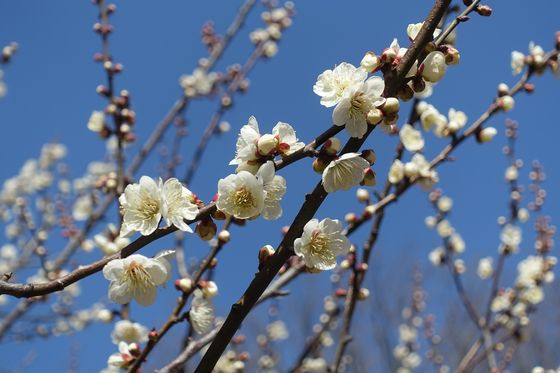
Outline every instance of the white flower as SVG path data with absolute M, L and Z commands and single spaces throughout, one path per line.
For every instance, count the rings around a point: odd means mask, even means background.
M 113 260 L 103 267 L 103 273 L 105 278 L 110 281 L 108 297 L 112 301 L 119 304 L 125 304 L 134 299 L 140 304 L 146 306 L 151 304 L 155 301 L 156 293 L 156 287 L 165 283 L 169 276 L 169 271 L 170 265 L 166 258 L 148 258 L 138 254 L 134 254 L 126 258 Z
M 339 103 L 348 88 L 356 84 L 362 83 L 367 77 L 367 72 L 362 68 L 357 68 L 350 64 L 345 62 L 343 62 L 332 70 L 327 70 L 318 76 L 317 81 L 313 87 L 313 91 L 322 98 L 320 102 L 323 106 L 331 107 Z
M 182 231 L 191 232 L 192 234 L 192 230 L 184 220 L 192 221 L 198 215 L 198 207 L 193 201 L 194 196 L 191 191 L 182 185 L 180 181 L 175 178 L 171 178 L 162 183 L 160 179 L 160 184 L 162 199 L 161 214 L 166 223 L 166 227 L 173 225 Z
M 543 276 L 545 272 L 545 259 L 541 256 L 529 256 L 519 263 L 517 268 L 518 270 L 517 284 L 527 287 L 533 286 L 537 285 L 537 283 Z
M 445 61 L 445 57 L 443 53 L 439 51 L 434 51 L 429 53 L 422 64 L 423 66 L 422 75 L 428 82 L 434 83 L 440 80 L 444 75 L 446 73 L 447 65 Z
M 287 123 L 282 122 L 278 122 L 272 130 L 272 134 L 278 139 L 278 151 L 283 155 L 288 155 L 293 153 L 304 147 L 305 144 L 302 142 L 298 142 L 295 131 L 292 126 Z
M 455 253 L 460 253 L 464 252 L 465 248 L 465 243 L 460 234 L 456 233 L 452 233 L 450 237 L 449 238 L 449 243 L 451 250 Z
M 141 176 L 139 184 L 130 184 L 125 188 L 124 192 L 119 198 L 120 203 L 123 215 L 123 221 L 120 234 L 123 238 L 129 235 L 134 231 L 138 231 L 143 235 L 148 235 L 152 233 L 156 230 L 161 219 L 161 199 L 159 187 L 154 180 L 146 176 Z
M 505 173 L 505 175 L 504 176 L 507 181 L 512 181 L 517 180 L 519 175 L 517 167 L 514 165 L 507 167 Z
M 307 267 L 319 270 L 330 270 L 336 266 L 336 256 L 346 254 L 349 250 L 351 245 L 348 239 L 341 234 L 342 227 L 339 221 L 326 218 L 320 222 L 316 219 L 311 219 L 304 227 L 302 237 L 298 238 L 294 241 L 294 250 L 296 254 L 304 260 Z
M 502 230 L 500 236 L 502 243 L 510 248 L 515 251 L 518 247 L 522 240 L 522 233 L 521 228 L 510 224 L 506 224 Z
M 453 205 L 453 201 L 450 197 L 446 196 L 441 196 L 437 201 L 437 206 L 440 211 L 445 212 L 449 212 L 451 209 Z
M 464 112 L 455 110 L 456 109 L 450 108 L 448 114 L 449 121 L 447 125 L 447 127 L 450 133 L 454 133 L 458 131 L 460 129 L 464 127 L 467 122 L 467 117 Z
M 189 312 L 189 320 L 194 330 L 198 334 L 204 334 L 209 332 L 213 326 L 214 320 L 214 307 L 211 301 L 205 297 L 200 289 L 194 290 L 193 298 L 190 311 Z
M 93 111 L 91 115 L 87 124 L 87 128 L 90 130 L 94 132 L 99 132 L 104 128 L 105 124 L 105 116 L 103 112 L 101 111 Z
M 249 119 L 248 123 L 241 128 L 236 144 L 236 155 L 234 159 L 228 163 L 231 165 L 238 165 L 244 162 L 255 160 L 257 157 L 257 142 L 260 136 L 260 134 L 257 120 L 253 115 Z
M 246 219 L 258 216 L 263 211 L 264 207 L 265 194 L 262 181 L 258 180 L 254 175 L 246 171 L 240 171 L 239 173 L 230 175 L 223 179 L 220 179 L 218 183 L 218 198 L 216 204 L 218 209 L 237 218 Z
M 393 184 L 395 184 L 399 182 L 403 179 L 404 175 L 404 166 L 401 160 L 396 159 L 393 163 L 389 171 L 388 180 Z
M 143 343 L 148 341 L 148 332 L 147 328 L 142 325 L 138 323 L 134 323 L 128 320 L 118 320 L 115 324 L 111 337 L 113 343 L 118 345 L 121 342 L 125 342 L 129 344 L 134 342 L 137 343 Z
M 275 341 L 284 340 L 288 338 L 289 337 L 289 333 L 287 329 L 286 324 L 281 320 L 277 320 L 267 325 L 266 330 L 268 335 L 271 340 Z
M 346 153 L 337 159 L 333 160 L 325 169 L 322 174 L 322 180 L 325 191 L 331 193 L 340 190 L 347 190 L 361 182 L 364 176 L 364 169 L 371 167 L 368 161 L 361 157 L 361 154 L 357 153 Z
M 364 82 L 356 84 L 345 90 L 344 94 L 333 111 L 333 123 L 338 126 L 345 126 L 350 136 L 360 138 L 367 132 L 367 114 L 379 100 L 384 88 L 384 82 L 382 78 L 374 76 Z
M 531 56 L 533 59 L 533 63 L 538 67 L 544 63 L 545 61 L 544 56 L 545 58 L 545 53 L 543 48 L 533 42 L 530 42 L 529 47 L 529 52 Z
M 72 216 L 75 220 L 79 221 L 83 221 L 89 218 L 93 210 L 93 205 L 92 196 L 89 194 L 85 194 L 76 198 L 73 207 L 72 212 Z
M 281 176 L 275 174 L 274 161 L 269 161 L 261 166 L 256 176 L 262 181 L 265 194 L 264 207 L 262 214 L 263 218 L 267 220 L 274 220 L 279 218 L 282 214 L 282 209 L 279 203 L 286 191 L 286 180 Z
M 524 289 L 520 292 L 520 296 L 521 300 L 534 305 L 539 304 L 544 298 L 544 293 L 541 287 L 539 286 L 531 286 L 525 289 Z
M 219 75 L 214 72 L 207 73 L 205 69 L 198 67 L 193 71 L 192 75 L 184 75 L 179 78 L 179 83 L 184 90 L 186 96 L 191 97 L 208 95 L 212 90 L 217 79 Z
M 125 237 L 116 236 L 116 229 L 113 224 L 109 224 L 107 233 L 101 233 L 94 235 L 93 240 L 96 246 L 100 248 L 106 256 L 111 255 L 119 251 L 130 243 L 130 239 Z
M 525 63 L 525 58 L 524 54 L 518 51 L 512 51 L 511 56 L 511 62 L 512 74 L 515 75 L 519 74 L 523 70 Z
M 405 124 L 402 128 L 399 133 L 400 138 L 404 146 L 408 151 L 415 152 L 421 150 L 424 146 L 424 140 L 420 131 L 417 130 L 409 124 Z
M 122 369 L 124 369 L 135 359 L 134 356 L 133 351 L 138 351 L 138 345 L 135 343 L 128 344 L 125 342 L 120 342 L 118 345 L 119 353 L 114 353 L 109 357 L 107 362 L 108 366 L 107 371 L 114 372 L 118 372 Z
M 423 25 L 423 21 L 422 23 L 410 24 L 407 27 L 407 34 L 410 40 L 413 41 L 417 36 L 419 32 Z M 438 28 L 436 28 L 433 33 L 433 37 L 436 38 L 438 37 L 442 30 Z
M 380 66 L 382 62 L 380 57 L 376 56 L 373 52 L 369 51 L 364 55 L 362 59 L 360 64 L 362 68 L 364 68 L 366 71 L 371 73 L 375 70 Z
M 509 112 L 510 111 L 514 108 L 515 104 L 513 97 L 509 95 L 505 95 L 497 99 L 498 106 L 505 112 Z
M 479 262 L 477 272 L 479 276 L 481 279 L 485 279 L 490 278 L 493 274 L 493 259 L 490 257 L 484 257 L 486 258 L 481 258 Z

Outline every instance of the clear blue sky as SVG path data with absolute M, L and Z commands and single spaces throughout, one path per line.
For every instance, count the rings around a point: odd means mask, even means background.
M 88 162 L 103 157 L 105 144 L 85 128 L 91 110 L 101 110 L 105 102 L 95 94 L 95 86 L 106 81 L 101 67 L 92 61 L 93 53 L 100 49 L 99 37 L 91 31 L 98 12 L 88 1 L 34 1 L 1 3 L 0 8 L 0 44 L 16 41 L 21 45 L 12 63 L 4 69 L 9 94 L 0 101 L 0 160 L 0 181 L 16 174 L 25 160 L 38 156 L 41 145 L 52 140 L 68 144 L 70 170 L 75 177 L 82 175 Z M 207 201 L 213 196 L 217 180 L 233 171 L 226 163 L 233 157 L 236 132 L 251 114 L 257 117 L 262 130 L 270 130 L 279 120 L 293 124 L 300 139 L 307 142 L 331 124 L 331 110 L 322 107 L 311 89 L 319 73 L 343 61 L 358 64 L 365 50 L 381 51 L 395 36 L 406 46 L 406 24 L 420 22 L 428 11 L 431 2 L 296 1 L 297 15 L 291 28 L 286 31 L 276 58 L 255 67 L 249 92 L 235 100 L 235 107 L 225 117 L 232 125 L 232 133 L 214 140 L 190 189 Z M 124 64 L 125 72 L 116 78 L 117 89 L 129 89 L 137 116 L 137 131 L 140 144 L 180 95 L 178 76 L 191 72 L 198 58 L 207 54 L 199 41 L 200 28 L 206 20 L 214 20 L 217 31 L 223 33 L 242 1 L 169 1 L 157 3 L 140 0 L 132 2 L 117 2 L 118 9 L 112 20 L 116 31 L 111 37 L 111 51 L 116 61 Z M 474 17 L 460 27 L 457 41 L 462 64 L 452 67 L 429 101 L 445 114 L 450 106 L 463 111 L 473 120 L 487 108 L 499 82 L 514 84 L 509 65 L 511 50 L 526 51 L 531 40 L 550 50 L 559 25 L 555 16 L 560 13 L 560 3 L 549 1 L 515 1 L 489 3 L 495 10 L 491 18 Z M 490 120 L 501 134 L 491 144 L 480 146 L 470 141 L 455 154 L 457 161 L 440 168 L 441 188 L 455 200 L 454 223 L 467 242 L 466 262 L 474 268 L 475 258 L 495 254 L 498 243 L 497 216 L 506 213 L 507 203 L 503 174 L 506 163 L 502 155 L 504 114 Z M 291 221 L 301 202 L 303 193 L 310 191 L 319 178 L 310 172 L 310 164 L 306 160 L 283 172 L 289 185 L 282 219 L 271 223 L 258 220 L 243 229 L 233 228 L 232 242 L 222 254 L 218 279 L 221 285 L 218 310 L 223 315 L 248 284 L 255 269 L 257 248 L 264 243 L 278 244 L 280 228 Z M 557 142 L 560 134 L 557 110 L 560 84 L 549 75 L 535 79 L 536 93 L 516 98 L 516 109 L 507 115 L 520 123 L 519 155 L 527 164 L 538 158 L 547 169 L 547 212 L 558 219 L 560 172 L 558 166 Z M 97 325 L 81 334 L 28 344 L 6 343 L 0 350 L 0 368 L 13 369 L 29 350 L 37 355 L 28 371 L 62 371 L 68 368 L 70 350 L 77 350 L 80 372 L 98 372 L 115 348 L 110 342 L 110 326 Z M 425 267 L 428 252 L 439 243 L 435 234 L 425 229 L 423 219 L 431 212 L 424 192 L 414 189 L 389 210 L 373 263 L 402 252 Z M 207 124 L 216 103 L 196 102 L 187 115 L 192 130 L 183 147 L 184 158 L 191 158 L 197 137 Z M 227 52 L 218 69 L 235 62 L 243 62 L 251 48 L 246 32 L 260 26 L 260 7 L 255 8 L 245 27 Z M 176 295 L 172 285 L 160 292 L 158 305 L 147 311 L 133 307 L 133 317 L 150 327 L 161 325 Z M 317 215 L 341 218 L 356 206 L 353 190 L 330 198 Z M 396 141 L 379 133 L 366 143 L 377 151 L 379 179 L 386 174 Z M 83 283 L 84 302 L 103 299 L 107 285 L 100 273 Z M 157 156 L 152 156 L 140 174 L 157 175 Z M 190 239 L 193 256 L 203 253 L 206 245 Z M 428 156 L 444 145 L 429 136 Z M 170 241 L 147 246 L 143 253 L 152 255 Z M 80 264 L 97 260 L 97 252 L 78 256 Z M 395 267 L 395 276 L 409 276 L 410 266 Z M 355 236 L 355 242 L 362 243 L 366 231 Z M 526 254 L 533 248 L 528 239 L 523 246 Z M 52 240 L 53 249 L 62 245 L 62 240 Z M 448 280 L 443 271 L 434 277 Z M 327 285 L 319 285 L 326 295 Z

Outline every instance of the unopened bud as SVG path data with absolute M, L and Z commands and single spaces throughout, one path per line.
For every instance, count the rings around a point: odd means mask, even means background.
M 154 341 L 157 340 L 158 336 L 158 334 L 157 330 L 153 329 L 149 332 L 148 337 L 150 341 Z
M 445 52 L 445 61 L 447 65 L 455 65 L 459 63 L 460 61 L 460 54 L 458 50 L 456 48 L 452 47 L 448 47 Z
M 498 94 L 499 96 L 503 96 L 508 95 L 509 91 L 509 89 L 508 85 L 504 83 L 500 83 L 498 86 Z
M 363 150 L 361 154 L 361 157 L 368 161 L 370 164 L 371 165 L 375 164 L 376 160 L 376 154 L 374 150 L 372 149 L 365 149 L 367 150 Z
M 508 112 L 514 108 L 515 104 L 515 102 L 512 96 L 506 95 L 501 97 L 498 100 L 498 104 L 499 108 L 503 110 L 504 112 Z
M 218 235 L 218 239 L 220 243 L 224 244 L 230 241 L 230 232 L 227 230 L 222 230 Z
M 275 252 L 274 248 L 270 245 L 265 245 L 260 249 L 258 254 L 259 266 L 259 271 L 263 268 L 269 257 L 271 257 Z
M 367 122 L 372 125 L 375 125 L 380 123 L 383 119 L 383 113 L 380 109 L 376 108 L 372 108 L 367 114 Z
M 399 100 L 395 97 L 388 97 L 385 102 L 381 109 L 382 109 L 385 114 L 391 114 L 396 113 L 399 111 L 400 107 Z
M 313 170 L 317 173 L 321 175 L 327 166 L 327 165 L 325 162 L 318 158 L 316 158 L 313 162 Z
M 367 168 L 364 173 L 364 177 L 361 183 L 360 182 L 361 185 L 370 186 L 372 187 L 376 185 L 376 175 L 374 171 L 370 168 Z
M 368 298 L 370 294 L 370 293 L 369 289 L 365 288 L 361 288 L 359 291 L 358 296 L 358 300 L 364 300 Z
M 346 223 L 351 224 L 357 221 L 357 215 L 351 212 L 345 215 L 345 219 Z
M 490 142 L 497 133 L 497 132 L 496 128 L 492 127 L 487 127 L 482 129 L 482 130 L 478 132 L 476 137 L 478 142 L 481 143 L 485 143 Z
M 486 5 L 478 5 L 475 10 L 479 15 L 486 17 L 490 16 L 492 13 L 492 9 L 490 6 Z
M 202 288 L 202 292 L 204 296 L 204 297 L 209 299 L 214 297 L 219 294 L 218 293 L 218 289 L 217 284 L 213 281 L 205 281 L 205 282 L 201 284 Z
M 405 102 L 408 101 L 413 98 L 414 94 L 414 92 L 412 88 L 409 85 L 405 84 L 399 90 L 397 96 L 398 94 L 398 98 Z
M 346 297 L 347 293 L 347 290 L 342 288 L 338 288 L 337 290 L 336 288 L 335 295 L 337 297 Z
M 329 155 L 333 156 L 337 154 L 340 151 L 341 147 L 341 142 L 338 138 L 334 137 L 331 137 L 325 142 L 323 146 L 323 150 Z
M 360 65 L 369 73 L 373 72 L 377 69 L 378 69 L 381 64 L 381 59 L 372 52 L 368 51 L 365 55 L 361 61 Z
M 358 188 L 357 193 L 356 191 L 356 196 L 359 202 L 363 202 L 366 203 L 368 202 L 370 198 L 369 191 L 366 189 L 362 188 Z
M 535 87 L 533 83 L 526 83 L 523 85 L 523 89 L 524 89 L 526 93 L 533 93 L 535 89 Z
M 257 143 L 257 148 L 260 155 L 266 156 L 272 154 L 275 150 L 278 145 L 278 138 L 271 134 L 266 134 L 262 136 L 259 139 Z
M 381 56 L 381 60 L 386 63 L 391 63 L 397 57 L 397 53 L 398 53 L 395 49 L 391 48 L 388 48 L 384 50 Z
M 193 281 L 189 278 L 180 278 L 182 279 L 177 279 L 175 282 L 175 288 L 180 291 L 187 293 L 191 291 L 193 287 Z

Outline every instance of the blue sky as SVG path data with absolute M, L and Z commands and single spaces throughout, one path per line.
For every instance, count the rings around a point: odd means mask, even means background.
M 73 177 L 83 175 L 87 162 L 104 157 L 104 143 L 85 128 L 91 111 L 103 109 L 104 101 L 95 92 L 95 87 L 106 80 L 102 69 L 91 58 L 101 48 L 98 36 L 91 31 L 97 12 L 88 1 L 35 2 L 3 2 L 0 6 L 0 44 L 16 41 L 21 45 L 12 63 L 4 69 L 9 94 L 0 101 L 0 158 L 5 160 L 0 170 L 0 181 L 16 174 L 25 160 L 38 156 L 42 144 L 57 140 L 68 145 L 68 163 Z M 232 126 L 231 133 L 214 139 L 190 188 L 206 201 L 212 197 L 217 180 L 233 171 L 227 163 L 233 156 L 237 129 L 255 114 L 263 131 L 269 130 L 280 120 L 294 125 L 299 138 L 306 142 L 331 125 L 331 109 L 323 108 L 311 89 L 319 73 L 343 61 L 358 64 L 365 51 L 381 52 L 395 36 L 405 45 L 407 24 L 421 21 L 429 8 L 429 2 L 326 1 L 297 1 L 294 25 L 285 32 L 278 55 L 270 61 L 260 62 L 251 75 L 251 87 L 245 95 L 235 98 L 235 107 L 225 116 Z M 532 159 L 540 159 L 547 172 L 547 213 L 558 219 L 560 173 L 558 169 L 557 141 L 560 133 L 556 106 L 560 91 L 559 81 L 546 74 L 535 79 L 536 93 L 518 96 L 514 112 L 496 115 L 490 122 L 501 134 L 492 143 L 482 146 L 469 141 L 455 154 L 457 161 L 440 167 L 441 188 L 456 201 L 452 219 L 467 243 L 467 265 L 480 256 L 494 255 L 499 241 L 496 217 L 507 212 L 507 194 L 502 175 L 507 162 L 502 154 L 504 120 L 511 117 L 520 123 L 519 156 L 526 162 L 525 175 Z M 219 33 L 225 31 L 241 1 L 168 1 L 160 3 L 141 1 L 117 3 L 118 9 L 112 20 L 116 30 L 110 40 L 113 57 L 126 68 L 116 81 L 117 89 L 129 89 L 137 116 L 137 132 L 140 144 L 181 93 L 178 83 L 179 75 L 191 72 L 198 58 L 207 54 L 199 39 L 201 25 L 212 18 Z M 531 40 L 550 50 L 559 24 L 553 15 L 560 12 L 560 3 L 547 1 L 528 2 L 516 1 L 489 3 L 495 9 L 491 18 L 474 17 L 459 28 L 457 41 L 462 64 L 452 67 L 429 101 L 445 113 L 451 107 L 464 111 L 472 121 L 489 106 L 499 82 L 514 84 L 509 65 L 511 50 L 526 51 Z M 310 172 L 310 162 L 303 161 L 282 172 L 289 184 L 282 219 L 272 223 L 258 220 L 241 229 L 232 229 L 232 242 L 222 254 L 217 278 L 222 284 L 217 308 L 223 315 L 252 278 L 258 246 L 279 243 L 281 226 L 288 224 L 299 208 L 303 193 L 310 191 L 319 178 Z M 110 326 L 96 326 L 80 335 L 26 344 L 8 344 L 0 350 L 0 359 L 6 368 L 15 367 L 27 351 L 34 350 L 37 356 L 28 370 L 60 371 L 68 367 L 67 352 L 76 347 L 81 372 L 100 370 L 114 348 L 109 341 Z M 406 252 L 411 261 L 427 267 L 427 253 L 439 244 L 437 236 L 423 226 L 424 217 L 431 212 L 424 192 L 414 189 L 389 210 L 372 264 Z M 198 138 L 216 107 L 216 102 L 195 102 L 187 115 L 191 135 L 185 140 L 182 153 L 187 160 L 191 158 Z M 251 49 L 247 33 L 260 25 L 261 6 L 257 7 L 217 68 L 244 61 Z M 161 293 L 155 312 L 133 308 L 134 317 L 149 326 L 160 326 L 176 295 L 171 285 Z M 353 190 L 329 198 L 316 217 L 341 217 L 357 207 Z M 379 179 L 386 174 L 396 139 L 377 133 L 365 144 L 377 151 Z M 107 284 L 100 274 L 83 283 L 84 302 L 104 298 Z M 139 174 L 157 175 L 157 154 L 153 155 Z M 190 238 L 188 249 L 195 256 L 205 252 L 206 245 Z M 445 144 L 428 135 L 428 155 L 433 155 Z M 394 276 L 409 276 L 410 266 L 396 266 Z M 166 241 L 145 248 L 146 255 L 154 253 L 170 242 Z M 81 264 L 96 260 L 97 253 L 79 255 Z M 366 229 L 354 238 L 359 245 L 365 237 Z M 533 247 L 528 238 L 523 249 L 527 255 Z M 62 240 L 52 240 L 53 249 L 62 246 Z M 435 279 L 448 280 L 443 270 Z M 51 359 L 53 351 L 60 353 L 61 359 Z M 327 294 L 329 285 L 319 285 Z

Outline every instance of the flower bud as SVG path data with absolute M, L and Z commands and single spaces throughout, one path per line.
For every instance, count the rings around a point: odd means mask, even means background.
M 87 128 L 91 131 L 96 132 L 101 132 L 105 126 L 105 117 L 103 112 L 99 111 L 93 111 L 91 115 L 87 124 Z
M 205 298 L 209 299 L 214 297 L 219 294 L 218 293 L 218 289 L 217 284 L 213 281 L 205 281 L 201 284 L 202 288 L 202 292 Z
M 439 51 L 435 51 L 428 54 L 424 61 L 422 65 L 422 76 L 428 81 L 433 83 L 439 81 L 445 74 L 447 66 L 445 57 L 443 53 Z
M 355 213 L 350 212 L 345 215 L 345 219 L 346 223 L 351 224 L 355 223 L 357 221 L 357 217 Z
M 448 47 L 445 52 L 445 61 L 447 65 L 455 65 L 459 63 L 460 61 L 460 54 L 458 50 L 456 48 L 452 47 Z
M 504 83 L 500 83 L 498 86 L 498 94 L 499 96 L 503 96 L 508 95 L 509 91 L 509 89 L 508 85 Z
M 327 166 L 327 164 L 319 158 L 315 158 L 313 162 L 313 170 L 317 173 L 321 175 Z
M 384 50 L 381 56 L 381 60 L 386 63 L 390 63 L 394 61 L 397 56 L 398 52 L 398 51 L 393 48 L 388 48 Z
M 360 185 L 370 186 L 372 187 L 376 185 L 376 175 L 374 171 L 370 168 L 369 168 L 364 171 L 364 177 Z
M 265 245 L 260 249 L 258 254 L 259 266 L 259 271 L 263 268 L 269 257 L 271 257 L 275 252 L 274 248 L 270 245 Z
M 241 171 L 247 171 L 253 174 L 257 174 L 256 173 L 260 167 L 260 163 L 256 161 L 248 160 L 250 161 L 245 161 L 239 164 L 237 168 L 236 169 L 236 173 L 238 173 Z
M 112 322 L 113 317 L 113 313 L 109 310 L 107 309 L 102 309 L 98 311 L 96 316 L 97 320 L 98 320 L 104 323 L 108 323 Z
M 490 6 L 486 5 L 478 5 L 475 9 L 476 12 L 480 15 L 486 17 L 490 16 L 492 13 L 492 9 Z
M 420 76 L 416 76 L 411 80 L 412 88 L 415 93 L 419 93 L 423 92 L 426 88 L 426 83 L 424 79 Z
M 498 100 L 498 104 L 499 108 L 503 110 L 504 112 L 508 112 L 514 108 L 515 102 L 512 96 L 507 95 L 500 97 Z
M 199 236 L 202 240 L 207 241 L 213 238 L 217 231 L 217 227 L 215 223 L 210 219 L 199 222 L 199 223 L 196 227 L 195 231 Z
M 414 94 L 414 92 L 412 88 L 407 84 L 404 84 L 399 90 L 397 94 L 398 98 L 403 101 L 408 101 L 413 98 Z
M 227 230 L 221 230 L 218 235 L 218 239 L 220 243 L 224 244 L 230 241 L 230 232 Z
M 418 168 L 416 164 L 412 162 L 407 162 L 404 166 L 404 174 L 408 177 L 410 178 L 415 176 L 417 175 L 419 171 Z
M 488 127 L 483 129 L 477 133 L 477 141 L 480 143 L 485 143 L 490 142 L 497 133 L 497 130 L 493 127 Z
M 374 54 L 373 52 L 369 51 L 365 54 L 365 55 L 361 61 L 360 65 L 369 73 L 373 72 L 379 68 L 381 64 L 381 59 Z
M 369 297 L 370 293 L 369 289 L 365 288 L 361 288 L 359 291 L 358 296 L 358 300 L 365 300 Z
M 400 104 L 398 99 L 395 97 L 388 97 L 385 102 L 381 109 L 382 109 L 385 114 L 389 114 L 396 113 L 398 112 L 400 108 Z
M 189 278 L 180 278 L 182 279 L 177 279 L 175 282 L 175 288 L 180 291 L 187 293 L 191 291 L 193 287 L 193 281 Z
M 372 108 L 367 114 L 367 122 L 372 125 L 376 125 L 376 124 L 380 123 L 383 118 L 383 113 L 380 109 L 376 108 Z
M 372 149 L 365 149 L 367 150 L 363 150 L 361 154 L 361 157 L 367 160 L 370 164 L 371 165 L 375 164 L 376 160 L 376 154 L 374 150 Z
M 335 292 L 335 296 L 340 298 L 345 297 L 346 297 L 347 293 L 347 290 L 342 288 L 337 288 Z
M 527 93 L 533 93 L 535 89 L 535 85 L 532 83 L 525 83 L 523 86 L 524 91 Z
M 363 202 L 366 203 L 368 202 L 370 197 L 368 189 L 360 188 L 356 190 L 356 196 L 359 202 Z
M 257 143 L 257 148 L 260 155 L 266 156 L 272 154 L 276 149 L 279 143 L 278 138 L 271 134 L 265 134 L 260 137 Z
M 341 147 L 341 142 L 338 138 L 334 137 L 331 137 L 325 142 L 323 146 L 323 150 L 329 155 L 333 156 L 337 154 L 340 151 Z

